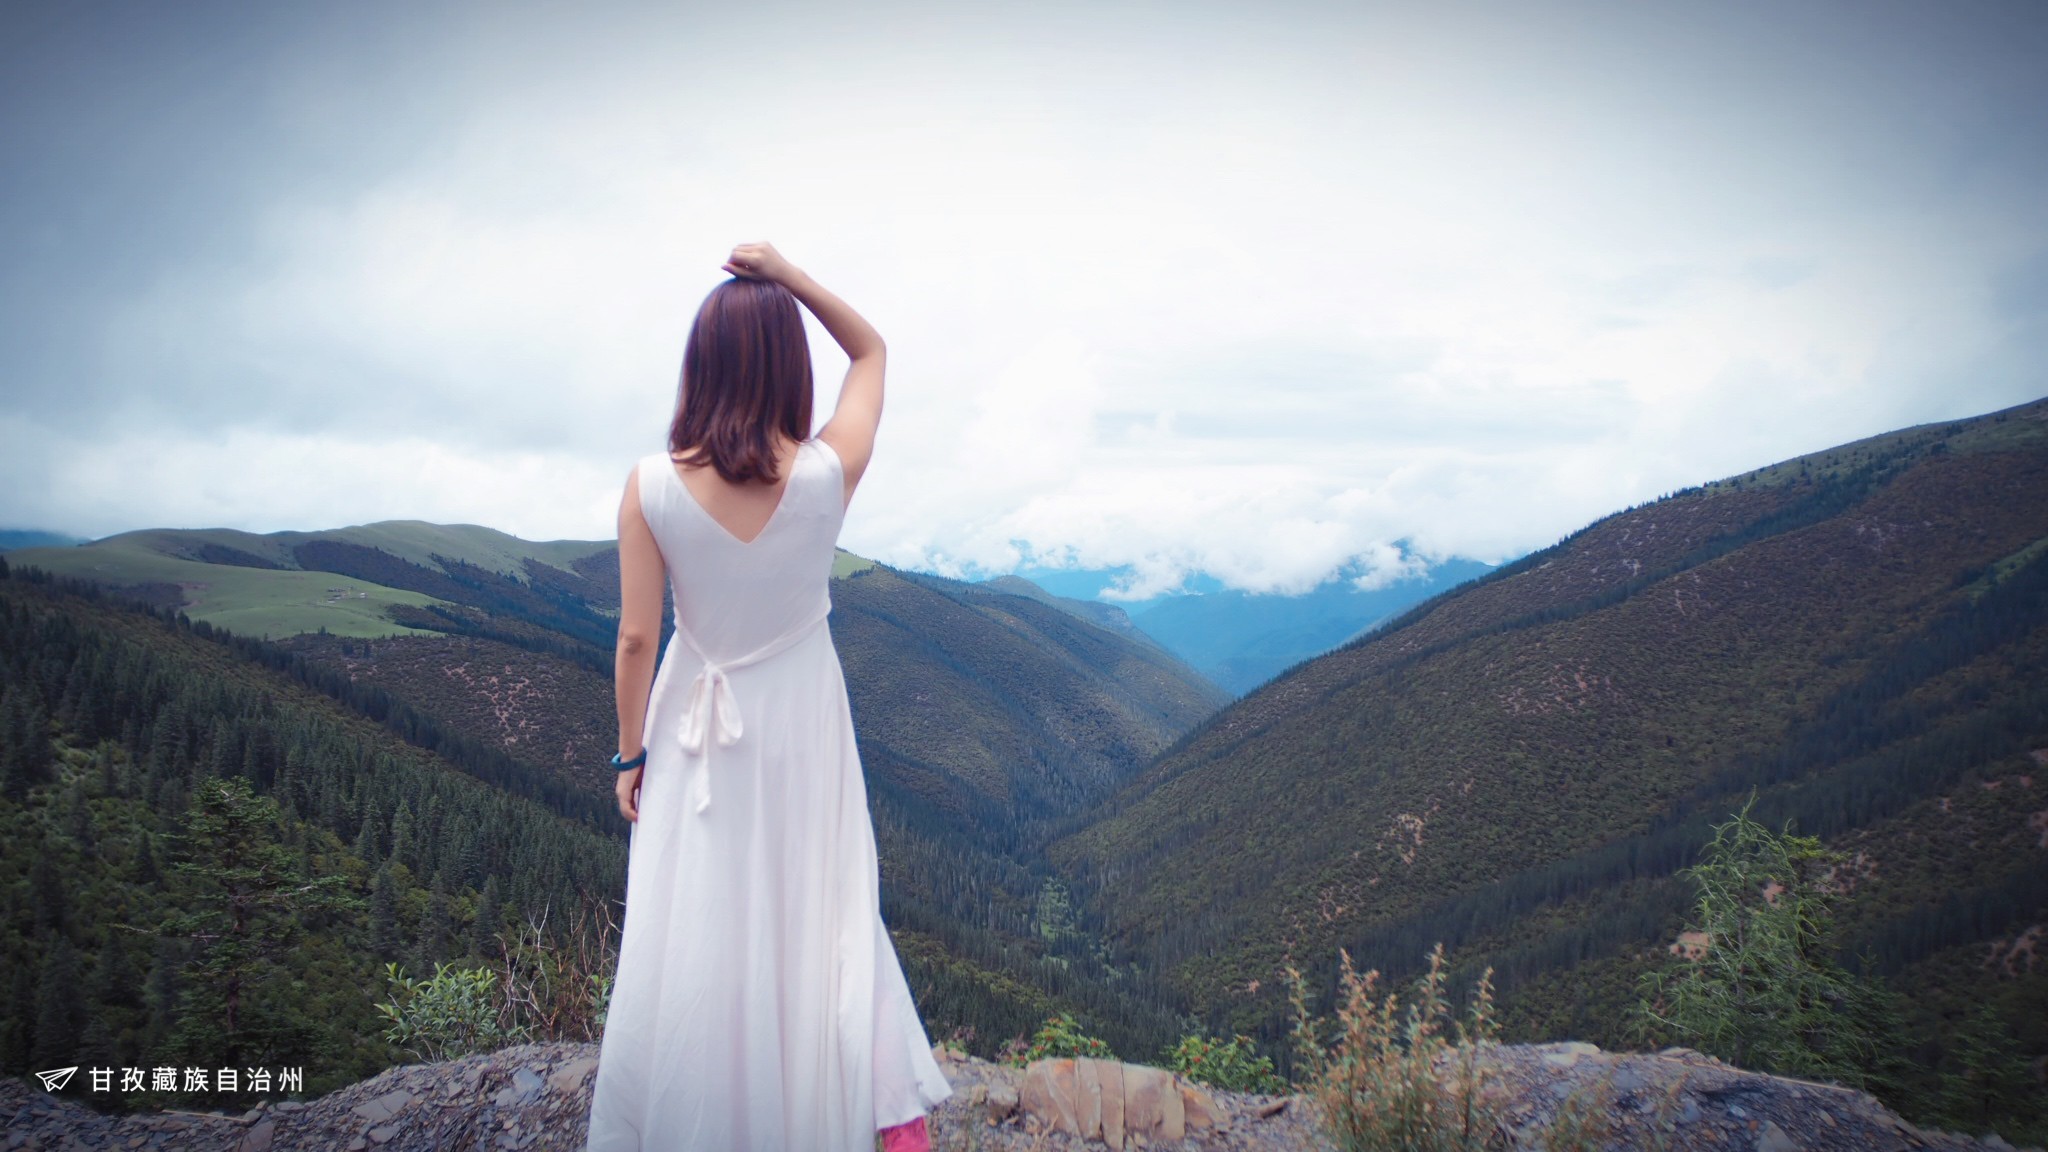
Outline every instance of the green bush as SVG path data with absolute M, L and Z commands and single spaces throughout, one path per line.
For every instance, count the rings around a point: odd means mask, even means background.
M 1224 1090 L 1266 1093 L 1286 1093 L 1289 1087 L 1275 1072 L 1270 1058 L 1255 1054 L 1251 1038 L 1240 1034 L 1226 1040 L 1213 1039 L 1196 1032 L 1185 1037 L 1164 1052 L 1162 1065 L 1189 1078 Z
M 1023 1067 L 1040 1058 L 1079 1056 L 1108 1060 L 1117 1059 L 1106 1042 L 1082 1032 L 1079 1024 L 1070 1013 L 1062 1012 L 1049 1017 L 1028 1043 L 1014 1039 L 1005 1045 L 1000 1059 L 1004 1063 Z
M 387 975 L 394 993 L 393 999 L 375 1006 L 391 1023 L 384 1036 L 389 1042 L 404 1047 L 427 1062 L 438 1062 L 500 1047 L 523 1038 L 501 1027 L 497 976 L 490 969 L 455 969 L 449 964 L 437 964 L 434 977 L 424 981 L 409 978 L 398 964 L 387 964 Z
M 1888 1007 L 1883 987 L 1856 979 L 1833 961 L 1833 897 L 1819 878 L 1840 860 L 1815 838 L 1775 832 L 1748 817 L 1755 797 L 1728 821 L 1716 826 L 1698 864 L 1680 872 L 1697 887 L 1697 921 L 1691 927 L 1705 938 L 1704 953 L 1651 971 L 1642 976 L 1639 1011 L 1652 1027 L 1661 1026 L 1680 1042 L 1744 1068 L 1783 1075 L 1830 1078 L 1858 1088 L 1874 1088 L 1872 1073 L 1881 1066 L 1881 1022 Z

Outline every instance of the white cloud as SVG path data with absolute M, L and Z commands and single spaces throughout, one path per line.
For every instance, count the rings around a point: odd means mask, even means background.
M 13 486 L 0 518 L 84 531 L 175 524 L 313 528 L 390 517 L 469 520 L 536 537 L 607 537 L 626 466 L 662 442 L 686 323 L 732 242 L 767 237 L 871 317 L 889 340 L 892 366 L 882 437 L 841 543 L 892 563 L 973 574 L 1033 563 L 1131 567 L 1128 596 L 1167 591 L 1198 570 L 1247 590 L 1302 590 L 1354 561 L 1368 584 L 1452 554 L 1497 561 L 1659 493 L 1911 421 L 1956 417 L 2028 398 L 2038 319 L 1988 288 L 2018 257 L 2048 249 L 2040 216 L 1987 198 L 1998 180 L 1944 182 L 1929 175 L 1984 106 L 1926 57 L 1892 69 L 1883 44 L 1835 60 L 1756 40 L 1772 11 L 1608 15 L 1564 36 L 1512 7 L 1378 7 L 1357 15 L 1025 8 L 864 18 L 807 9 L 804 34 L 767 36 L 784 14 L 479 18 L 439 58 L 432 146 L 336 185 L 307 177 L 261 186 L 250 258 L 173 265 L 101 301 L 101 336 L 77 366 L 111 402 L 66 408 L 59 387 L 37 383 L 0 432 Z M 282 86 L 289 122 L 351 126 L 354 74 L 337 67 Z M 844 363 L 815 328 L 822 424 Z M 90 450 L 122 459 L 124 484 L 70 458 Z M 2013 172 L 2038 158 L 2011 147 Z

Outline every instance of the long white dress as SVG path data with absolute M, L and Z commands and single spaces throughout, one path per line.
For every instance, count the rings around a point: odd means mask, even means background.
M 587 1152 L 873 1152 L 876 1130 L 912 1120 L 949 1096 L 881 915 L 875 839 L 840 660 L 826 623 L 834 549 L 844 515 L 843 464 L 830 446 L 815 438 L 800 445 L 777 509 L 754 540 L 742 541 L 716 522 L 689 492 L 664 451 L 640 459 L 637 476 L 641 507 L 667 565 L 677 626 L 653 684 L 644 735 L 648 753 L 630 845 L 620 953 L 593 1090 Z

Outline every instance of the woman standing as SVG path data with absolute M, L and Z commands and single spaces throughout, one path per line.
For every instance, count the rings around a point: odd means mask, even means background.
M 869 460 L 883 402 L 884 343 L 859 314 L 762 243 L 734 248 L 721 282 L 702 303 L 689 336 L 668 450 L 643 456 L 627 478 L 618 518 L 622 600 L 617 659 L 619 806 L 632 825 L 620 955 L 593 1093 L 587 1152 L 872 1152 L 878 1129 L 888 1150 L 928 1148 L 925 1112 L 952 1093 L 934 1058 L 880 913 L 876 846 L 842 670 L 826 621 L 835 545 L 848 502 Z M 852 360 L 831 419 L 811 438 L 812 372 L 799 303 L 809 308 Z M 655 673 L 664 572 L 673 593 L 675 632 Z

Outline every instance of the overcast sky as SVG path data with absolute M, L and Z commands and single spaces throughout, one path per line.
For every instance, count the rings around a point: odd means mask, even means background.
M 771 5 L 98 4 L 54 1 L 0 6 L 0 524 L 98 536 L 145 526 L 321 529 L 396 517 L 485 524 L 528 538 L 609 538 L 631 461 L 663 445 L 687 323 L 733 243 L 765 238 L 866 314 L 890 342 L 888 398 L 877 456 L 850 510 L 841 545 L 902 566 L 980 576 L 1026 564 L 1132 568 L 1131 594 L 1158 594 L 1196 571 L 1248 590 L 1300 590 L 1346 566 L 1384 579 L 1432 557 L 1502 560 L 1661 493 L 1901 425 L 1977 414 L 2048 394 L 2048 4 L 1947 2 L 1245 4 Z M 814 326 L 822 424 L 846 361 Z

